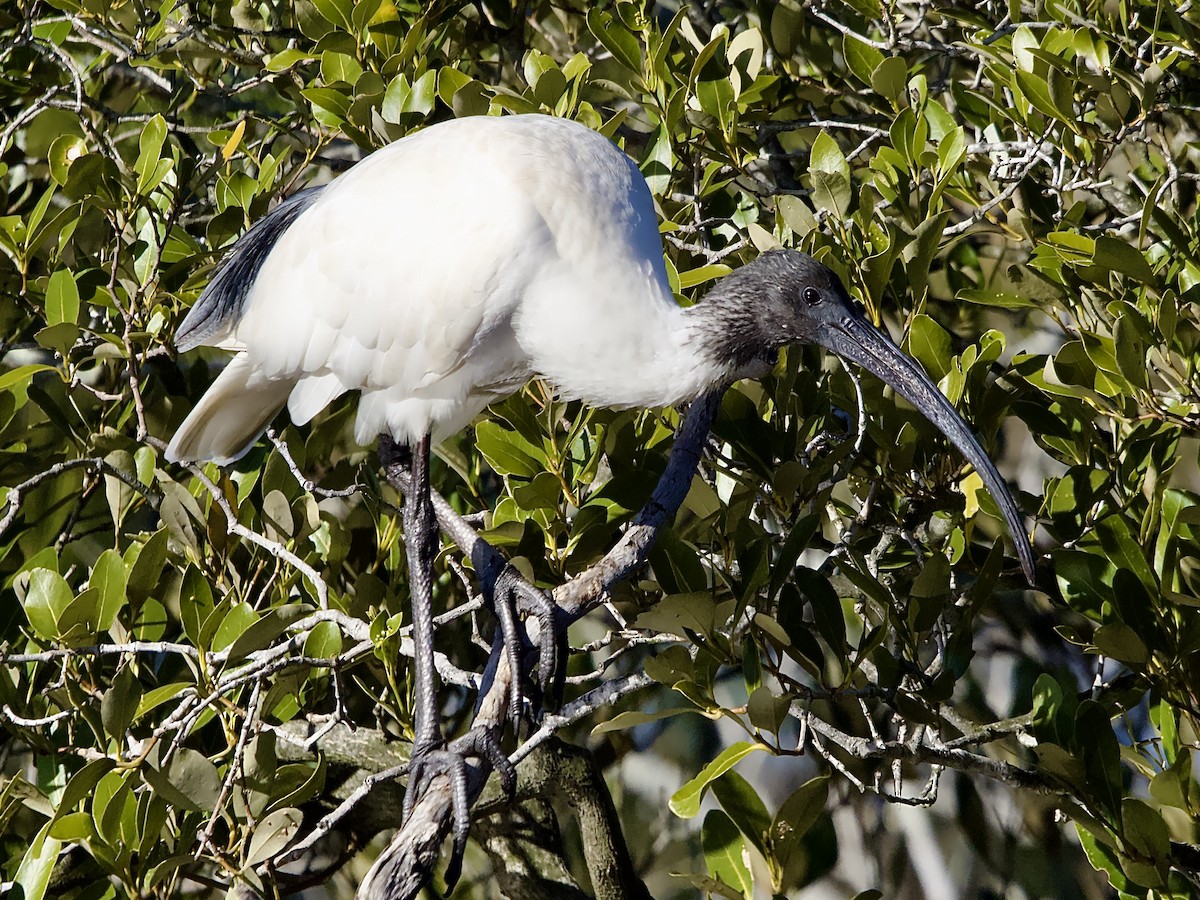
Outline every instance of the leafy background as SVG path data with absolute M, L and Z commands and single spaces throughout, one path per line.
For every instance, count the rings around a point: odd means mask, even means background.
M 349 440 L 350 399 L 301 430 L 287 424 L 230 470 L 166 465 L 161 446 L 222 363 L 216 352 L 175 358 L 170 335 L 225 248 L 282 194 L 332 177 L 368 151 L 448 117 L 538 111 L 574 118 L 614 138 L 640 164 L 658 203 L 672 284 L 687 303 L 728 270 L 781 243 L 819 255 L 928 370 L 1011 473 L 1044 558 L 1041 591 L 1024 588 L 981 483 L 918 415 L 866 376 L 860 384 L 812 349 L 794 350 L 762 381 L 726 395 L 701 474 L 644 572 L 572 632 L 571 698 L 640 670 L 657 683 L 562 729 L 606 774 L 651 894 L 867 896 L 1189 896 L 1200 882 L 1197 842 L 1197 425 L 1200 421 L 1195 10 L 1141 2 L 945 5 L 872 0 L 757 3 L 226 2 L 18 1 L 0 9 L 0 294 L 0 642 L 3 878 L 31 897 L 155 896 L 234 885 L 272 895 L 319 883 L 336 896 L 351 892 L 396 814 L 381 790 L 314 851 L 283 869 L 279 857 L 369 773 L 402 759 L 411 722 L 409 667 L 400 650 L 407 592 L 395 494 L 380 484 L 375 454 Z M 559 585 L 600 558 L 648 495 L 671 447 L 675 410 L 615 413 L 559 403 L 536 382 L 441 450 L 435 481 L 462 513 L 482 513 L 487 536 L 543 586 Z M 439 561 L 440 647 L 462 676 L 448 687 L 447 728 L 465 727 L 490 628 L 455 551 Z M 481 837 L 456 896 L 487 896 L 506 857 Z M 560 811 L 562 884 L 588 881 L 580 857 L 587 833 Z M 499 804 L 478 828 L 494 836 L 520 813 Z

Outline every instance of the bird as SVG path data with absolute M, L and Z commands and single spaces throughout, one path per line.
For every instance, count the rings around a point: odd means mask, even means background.
M 657 408 L 686 403 L 712 389 L 767 373 L 787 344 L 814 343 L 872 372 L 930 419 L 973 465 L 999 506 L 1027 580 L 1034 584 L 1034 555 L 1024 532 L 1021 513 L 998 470 L 968 426 L 920 367 L 867 318 L 832 269 L 796 249 L 771 250 L 720 279 L 701 301 L 687 308 L 676 303 L 667 275 L 653 197 L 636 163 L 607 138 L 579 123 L 539 114 L 455 118 L 426 127 L 366 156 L 328 185 L 299 192 L 275 207 L 241 236 L 174 334 L 180 353 L 201 346 L 224 348 L 235 354 L 176 430 L 165 454 L 169 461 L 232 463 L 246 453 L 285 406 L 294 424 L 306 423 L 340 395 L 358 392 L 354 438 L 365 446 L 381 436 L 411 450 L 411 485 L 403 510 L 416 653 L 414 745 L 406 807 L 432 775 L 453 770 L 438 724 L 433 653 L 431 569 L 437 546 L 429 477 L 430 448 L 468 425 L 492 403 L 540 376 L 563 398 L 609 408 Z M 537 667 L 542 678 L 562 663 L 543 645 Z M 455 822 L 455 856 L 460 859 L 467 823 Z

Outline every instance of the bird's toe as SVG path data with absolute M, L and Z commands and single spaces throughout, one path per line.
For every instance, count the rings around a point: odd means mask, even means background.
M 428 793 L 435 779 L 443 776 L 448 779 L 452 813 L 452 847 L 444 878 L 448 895 L 461 875 L 462 862 L 470 829 L 470 804 L 468 790 L 468 755 L 473 755 L 454 748 L 432 748 L 414 749 L 409 769 L 408 782 L 404 798 L 403 819 L 408 822 L 419 800 Z M 505 760 L 511 770 L 512 764 Z
M 534 699 L 535 713 L 539 713 L 542 706 L 557 707 L 561 702 L 565 684 L 566 662 L 568 656 L 567 629 L 556 604 L 548 593 L 533 586 L 513 567 L 508 565 L 497 580 L 495 590 L 497 606 L 506 605 L 515 610 L 518 615 L 534 617 L 538 623 L 535 695 Z M 523 678 L 526 674 L 533 676 L 531 671 L 521 673 Z

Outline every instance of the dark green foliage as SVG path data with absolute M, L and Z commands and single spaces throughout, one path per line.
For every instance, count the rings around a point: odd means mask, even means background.
M 1197 11 L 1141 2 L 916 6 L 863 0 L 827 3 L 419 3 L 396 0 L 145 4 L 120 0 L 19 0 L 0 10 L 0 716 L 0 882 L 18 881 L 25 897 L 157 896 L 238 883 L 272 894 L 318 880 L 345 894 L 366 869 L 356 851 L 380 826 L 345 827 L 349 850 L 319 873 L 281 874 L 278 857 L 347 795 L 343 779 L 393 766 L 386 742 L 410 731 L 405 559 L 393 492 L 381 485 L 375 455 L 350 441 L 351 399 L 301 429 L 287 424 L 231 469 L 166 465 L 161 448 L 218 367 L 214 351 L 175 356 L 171 336 L 223 252 L 274 200 L 419 127 L 456 116 L 538 111 L 577 119 L 617 140 L 642 167 L 659 206 L 672 283 L 685 303 L 762 250 L 792 245 L 822 258 L 936 380 L 1017 482 L 1045 559 L 1041 591 L 1026 590 L 982 483 L 925 421 L 877 383 L 795 348 L 763 379 L 726 395 L 702 473 L 643 571 L 612 598 L 639 638 L 599 613 L 574 631 L 576 693 L 638 670 L 660 684 L 564 730 L 613 765 L 649 734 L 678 767 L 658 770 L 659 795 L 618 791 L 628 827 L 663 821 L 663 801 L 698 825 L 631 848 L 655 896 L 789 894 L 834 872 L 849 894 L 923 895 L 915 859 L 931 850 L 881 796 L 928 809 L 962 895 L 1091 896 L 1105 880 L 1124 897 L 1186 897 L 1196 890 L 1200 788 L 1191 774 L 1200 733 L 1200 477 L 1200 236 L 1195 122 Z M 433 480 L 461 512 L 485 513 L 484 534 L 543 587 L 561 584 L 601 560 L 642 505 L 665 465 L 678 412 L 590 410 L 555 400 L 536 382 L 440 451 Z M 286 738 L 337 713 L 379 739 L 380 757 L 343 750 L 334 732 L 311 751 Z M 439 627 L 437 648 L 468 673 L 487 661 L 465 614 Z M 437 568 L 440 610 L 470 599 L 449 546 Z M 457 895 L 486 896 L 487 868 L 477 859 Z M 474 695 L 456 686 L 449 729 L 467 723 Z

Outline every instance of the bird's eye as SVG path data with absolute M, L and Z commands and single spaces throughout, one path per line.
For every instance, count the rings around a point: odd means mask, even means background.
M 802 295 L 803 300 L 809 305 L 815 305 L 822 300 L 821 293 L 816 289 L 812 287 L 808 287 L 803 290 Z

